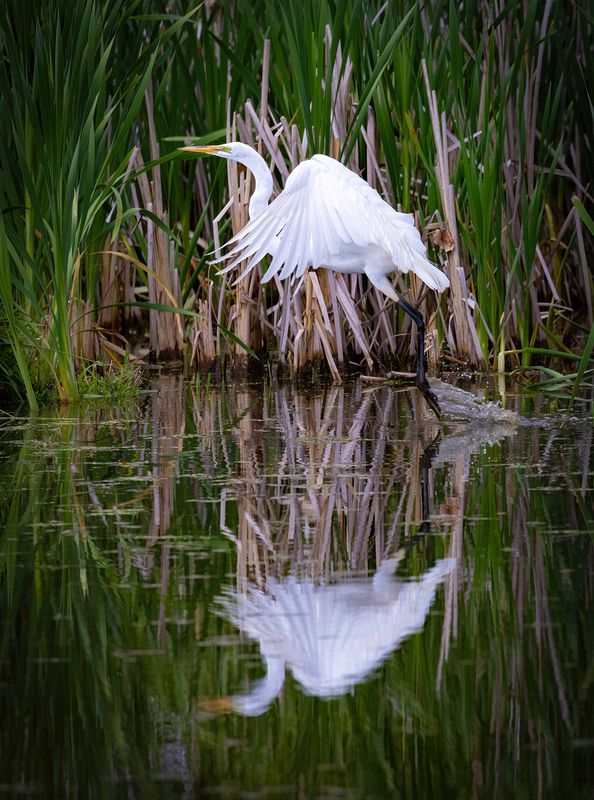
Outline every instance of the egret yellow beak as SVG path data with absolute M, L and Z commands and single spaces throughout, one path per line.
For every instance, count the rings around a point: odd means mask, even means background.
M 208 146 L 186 146 L 177 149 L 181 151 L 196 153 L 215 154 L 218 152 L 229 150 L 225 145 L 210 145 Z

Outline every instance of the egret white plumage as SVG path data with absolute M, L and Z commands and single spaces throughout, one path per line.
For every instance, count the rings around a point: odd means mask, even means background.
M 363 273 L 376 288 L 399 305 L 415 322 L 418 334 L 417 382 L 438 414 L 439 408 L 435 396 L 430 392 L 426 377 L 425 342 L 425 324 L 421 313 L 398 296 L 388 278 L 391 272 L 414 272 L 429 288 L 442 292 L 450 285 L 447 276 L 427 259 L 426 250 L 412 215 L 395 211 L 368 183 L 337 160 L 320 154 L 300 163 L 288 177 L 284 190 L 269 204 L 273 188 L 272 176 L 263 158 L 251 146 L 235 142 L 218 145 L 180 147 L 185 152 L 211 154 L 242 163 L 255 177 L 255 189 L 249 201 L 249 223 L 227 243 L 229 250 L 219 261 L 230 261 L 220 274 L 228 272 L 244 261 L 248 262 L 240 278 L 244 276 L 269 254 L 273 258 L 261 282 L 269 282 L 276 274 L 280 279 L 301 277 L 307 268 L 325 268 L 344 273 Z

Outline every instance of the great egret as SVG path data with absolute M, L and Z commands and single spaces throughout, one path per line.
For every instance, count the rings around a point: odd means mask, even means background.
M 415 322 L 418 335 L 417 360 L 417 383 L 439 416 L 439 406 L 426 380 L 425 339 L 425 324 L 421 313 L 398 296 L 387 276 L 394 271 L 413 272 L 430 288 L 441 292 L 450 285 L 447 276 L 427 259 L 426 250 L 411 214 L 397 212 L 364 180 L 335 159 L 319 154 L 300 163 L 288 177 L 284 190 L 268 205 L 273 188 L 272 176 L 263 158 L 250 146 L 236 141 L 219 145 L 182 147 L 181 151 L 214 155 L 242 163 L 255 177 L 255 190 L 249 202 L 249 223 L 227 243 L 233 247 L 218 261 L 231 260 L 221 274 L 229 271 L 245 260 L 249 262 L 241 277 L 248 273 L 267 255 L 272 255 L 272 261 L 261 282 L 268 282 L 278 273 L 280 280 L 290 277 L 301 277 L 309 266 L 315 269 L 321 267 L 345 273 L 363 273 L 376 288 L 399 305 Z
M 232 710 L 247 716 L 261 715 L 281 692 L 287 666 L 307 694 L 325 698 L 342 695 L 360 683 L 409 637 L 423 628 L 438 587 L 457 566 L 454 558 L 441 559 L 418 579 L 404 581 L 394 576 L 395 569 L 403 554 L 402 550 L 396 557 L 383 562 L 372 580 L 351 580 L 326 585 L 310 578 L 299 580 L 292 576 L 281 580 L 269 578 L 264 591 L 251 586 L 245 595 L 230 591 L 221 600 L 223 612 L 243 633 L 259 643 L 261 654 L 266 664 L 266 675 L 249 694 L 235 696 L 217 704 L 219 710 Z

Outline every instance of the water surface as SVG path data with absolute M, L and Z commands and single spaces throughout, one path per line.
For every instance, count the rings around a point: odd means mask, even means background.
M 306 391 L 257 385 L 204 390 L 165 374 L 137 409 L 67 409 L 57 416 L 3 419 L 0 433 L 0 794 L 9 797 L 435 798 L 592 796 L 594 781 L 594 646 L 593 447 L 591 417 L 571 417 L 519 400 L 512 414 L 464 412 L 464 397 L 441 397 L 446 419 L 438 424 L 414 389 L 353 385 Z

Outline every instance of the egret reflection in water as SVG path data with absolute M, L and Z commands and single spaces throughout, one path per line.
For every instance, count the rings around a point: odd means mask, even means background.
M 247 716 L 261 715 L 281 692 L 287 667 L 307 694 L 326 698 L 341 695 L 361 682 L 410 636 L 422 629 L 439 585 L 455 567 L 455 558 L 441 559 L 419 579 L 405 581 L 394 577 L 394 571 L 403 554 L 403 550 L 396 558 L 385 560 L 371 580 L 351 580 L 327 585 L 310 578 L 299 580 L 292 576 L 282 580 L 270 579 L 265 590 L 251 586 L 245 595 L 229 594 L 223 602 L 227 614 L 241 631 L 257 642 L 266 665 L 266 675 L 249 694 L 231 697 L 232 709 Z
M 237 584 L 220 599 L 222 612 L 244 636 L 258 644 L 267 675 L 247 693 L 234 695 L 217 708 L 253 717 L 263 713 L 281 692 L 288 669 L 306 694 L 326 698 L 341 695 L 369 677 L 406 639 L 423 628 L 440 584 L 452 573 L 461 554 L 459 526 L 451 519 L 448 554 L 415 579 L 401 579 L 394 574 L 407 548 L 429 530 L 431 462 L 440 458 L 441 445 L 452 466 L 462 457 L 459 492 L 463 492 L 470 454 L 483 443 L 509 435 L 514 428 L 511 420 L 473 419 L 482 412 L 470 394 L 461 392 L 453 398 L 455 415 L 460 419 L 460 408 L 469 407 L 468 418 L 452 425 L 442 440 L 432 424 L 408 430 L 404 439 L 388 435 L 395 397 L 390 391 L 364 393 L 346 414 L 336 414 L 337 392 L 330 393 L 322 412 L 311 419 L 281 415 L 288 464 L 294 462 L 282 494 L 275 485 L 263 504 L 261 492 L 255 496 L 253 466 L 258 463 L 249 414 L 243 416 L 241 425 L 242 463 L 247 465 L 245 491 L 239 481 L 236 497 L 240 514 L 237 545 L 239 550 Z M 405 441 L 410 458 L 409 468 L 395 470 L 396 461 L 387 454 L 399 452 Z M 397 519 L 404 519 L 407 535 L 395 558 L 386 557 L 400 545 L 394 535 Z M 369 578 L 367 555 L 373 545 L 381 567 Z M 399 502 L 394 511 L 390 492 L 382 491 L 386 483 L 398 488 Z M 287 521 L 293 527 L 288 536 L 282 510 L 289 501 L 292 510 Z M 446 598 L 447 636 L 451 631 L 451 599 Z M 352 529 L 348 521 L 355 511 L 361 524 Z M 408 511 L 402 518 L 403 499 L 407 498 Z M 299 468 L 306 464 L 322 465 L 313 470 Z M 340 541 L 348 557 L 340 556 Z M 323 454 L 309 452 L 322 446 Z

